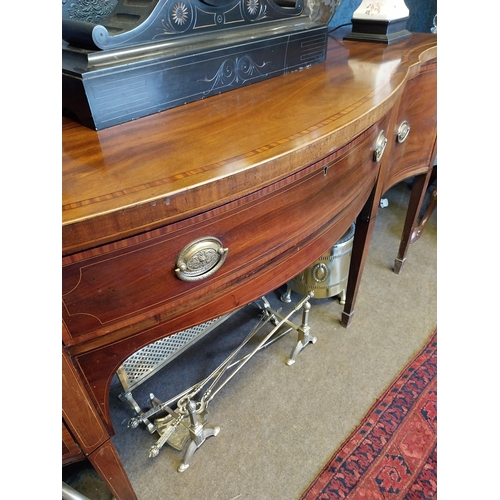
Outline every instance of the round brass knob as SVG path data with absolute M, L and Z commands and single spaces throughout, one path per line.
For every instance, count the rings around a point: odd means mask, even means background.
M 379 162 L 382 157 L 383 154 L 388 141 L 386 137 L 385 136 L 383 129 L 379 134 L 376 141 L 374 153 L 373 151 L 373 161 L 378 162 Z
M 397 142 L 399 143 L 403 143 L 407 138 L 410 132 L 410 127 L 407 121 L 403 121 L 400 125 L 398 130 L 397 137 Z

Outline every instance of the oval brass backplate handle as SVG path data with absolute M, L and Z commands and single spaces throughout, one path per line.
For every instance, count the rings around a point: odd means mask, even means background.
M 410 132 L 410 127 L 408 122 L 407 121 L 403 121 L 400 125 L 398 130 L 397 137 L 397 142 L 399 143 L 403 143 L 407 138 Z
M 379 134 L 375 145 L 375 149 L 373 153 L 373 161 L 378 162 L 380 161 L 385 150 L 388 141 L 386 137 L 385 136 L 383 129 Z
M 175 271 L 179 279 L 186 281 L 198 281 L 207 278 L 213 274 L 221 267 L 225 260 L 228 252 L 228 248 L 223 248 L 222 242 L 218 239 L 214 237 L 205 237 L 193 241 L 182 249 L 178 256 Z

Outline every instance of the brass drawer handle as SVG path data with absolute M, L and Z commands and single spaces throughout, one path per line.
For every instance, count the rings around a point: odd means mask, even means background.
M 407 138 L 410 132 L 410 127 L 407 121 L 403 121 L 400 125 L 398 130 L 397 137 L 397 142 L 399 143 L 403 143 Z
M 228 248 L 223 248 L 222 242 L 218 239 L 214 237 L 205 237 L 193 241 L 182 249 L 178 256 L 175 271 L 178 278 L 184 281 L 198 281 L 207 278 L 215 273 L 221 267 L 225 260 L 228 252 Z
M 378 162 L 380 161 L 385 150 L 388 141 L 384 134 L 384 133 L 383 129 L 379 134 L 375 145 L 375 149 L 373 153 L 373 161 Z

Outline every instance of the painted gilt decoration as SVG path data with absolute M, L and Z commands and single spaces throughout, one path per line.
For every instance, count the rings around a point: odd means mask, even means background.
M 172 10 L 172 18 L 175 24 L 182 26 L 187 23 L 189 17 L 188 13 L 188 9 L 185 3 L 178 3 L 176 4 L 175 4 Z
M 203 93 L 208 94 L 220 88 L 233 86 L 235 84 L 243 84 L 254 78 L 261 76 L 265 73 L 260 71 L 270 63 L 265 61 L 260 65 L 253 60 L 249 55 L 225 60 L 220 66 L 214 76 L 210 78 L 207 77 L 202 80 L 203 82 L 212 83 L 212 86 Z
M 246 0 L 245 5 L 246 5 L 246 9 L 249 15 L 254 15 L 258 12 L 260 3 L 259 0 Z
M 194 24 L 196 16 L 196 11 L 193 7 L 190 1 L 180 0 L 170 0 L 167 4 L 167 9 L 168 15 L 162 19 L 162 25 L 163 29 L 161 35 L 165 34 L 182 33 L 188 31 Z

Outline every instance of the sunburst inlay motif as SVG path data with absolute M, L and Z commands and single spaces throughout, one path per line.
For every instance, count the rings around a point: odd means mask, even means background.
M 259 6 L 259 0 L 246 0 L 247 10 L 250 13 L 248 14 L 254 15 L 257 13 Z
M 175 23 L 179 25 L 183 25 L 187 22 L 188 18 L 188 9 L 184 3 L 179 3 L 175 4 L 172 10 L 172 16 L 174 23 Z

